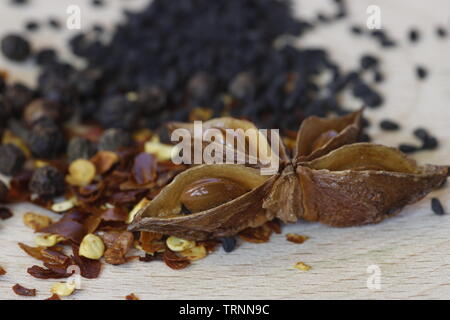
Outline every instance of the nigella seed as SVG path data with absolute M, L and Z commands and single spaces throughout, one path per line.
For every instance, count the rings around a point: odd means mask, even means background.
M 379 71 L 375 71 L 374 74 L 374 81 L 377 83 L 382 83 L 384 80 L 384 75 Z
M 443 38 L 447 37 L 448 33 L 446 29 L 443 27 L 438 27 L 436 30 L 436 35 L 437 33 L 438 37 Z
M 39 29 L 39 25 L 38 22 L 34 21 L 31 21 L 27 22 L 25 26 L 26 30 L 31 31 L 37 31 Z
M 61 23 L 55 18 L 50 18 L 48 21 L 50 27 L 52 27 L 52 28 L 57 30 L 61 28 Z
M 425 67 L 421 66 L 417 66 L 416 69 L 416 75 L 419 80 L 423 80 L 427 78 L 428 74 L 428 70 Z
M 352 26 L 350 30 L 353 34 L 358 35 L 364 34 L 363 33 L 363 29 L 359 26 Z
M 233 251 L 235 249 L 237 242 L 235 237 L 223 237 L 219 239 L 221 241 L 224 251 L 228 253 Z
M 445 213 L 445 211 L 441 202 L 438 198 L 432 198 L 431 201 L 431 207 L 434 213 L 438 215 L 444 215 Z
M 437 148 L 439 144 L 437 138 L 430 136 L 428 136 L 423 142 L 422 148 L 425 150 L 433 150 Z
M 400 125 L 397 123 L 391 120 L 389 120 L 385 119 L 387 120 L 382 120 L 380 123 L 380 128 L 387 131 L 396 131 L 400 129 Z
M 409 144 L 400 144 L 399 146 L 399 150 L 404 153 L 407 154 L 411 154 L 416 152 L 419 151 L 419 147 Z
M 378 65 L 379 61 L 377 58 L 371 55 L 364 55 L 363 57 L 362 55 L 360 62 L 361 68 L 365 70 L 368 69 L 375 67 Z
M 423 141 L 424 141 L 430 136 L 427 130 L 423 128 L 418 128 L 414 130 L 413 134 L 419 139 Z
M 420 40 L 420 32 L 416 29 L 411 29 L 408 34 L 409 40 L 414 43 Z

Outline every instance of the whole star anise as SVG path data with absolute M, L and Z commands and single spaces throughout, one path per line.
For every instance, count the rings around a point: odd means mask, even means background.
M 194 240 L 200 240 L 233 235 L 248 227 L 257 227 L 275 218 L 292 224 L 300 219 L 319 222 L 338 227 L 354 226 L 378 222 L 397 213 L 406 205 L 416 202 L 435 188 L 441 186 L 447 178 L 449 167 L 432 165 L 420 166 L 396 149 L 370 143 L 357 143 L 361 130 L 361 110 L 343 117 L 325 118 L 310 117 L 303 122 L 297 134 L 297 139 L 290 159 L 285 147 L 281 144 L 279 153 L 280 167 L 276 174 L 269 176 L 261 175 L 259 169 L 239 164 L 206 164 L 193 167 L 181 173 L 152 200 L 138 212 L 130 226 L 130 230 L 152 231 Z M 230 118 L 217 118 L 204 123 L 203 129 L 252 128 L 253 124 L 247 121 Z M 181 128 L 193 130 L 192 124 L 172 123 L 170 129 Z

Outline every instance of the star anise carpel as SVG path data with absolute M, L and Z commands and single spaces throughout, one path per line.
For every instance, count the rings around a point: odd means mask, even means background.
M 194 240 L 200 240 L 234 235 L 246 228 L 260 226 L 276 217 L 286 223 L 293 223 L 299 220 L 315 221 L 338 227 L 354 226 L 378 222 L 399 212 L 404 206 L 414 203 L 445 182 L 450 167 L 430 165 L 421 166 L 396 149 L 372 143 L 357 143 L 361 132 L 362 110 L 342 117 L 319 118 L 311 117 L 303 121 L 297 134 L 296 142 L 291 157 L 283 144 L 279 144 L 279 170 L 272 175 L 260 175 L 261 163 L 248 167 L 243 164 L 206 164 L 194 166 L 181 173 L 152 200 L 137 213 L 129 230 L 152 231 Z M 255 127 L 251 122 L 230 118 L 219 118 L 205 122 L 203 128 L 231 129 Z M 170 129 L 183 128 L 193 131 L 192 124 L 172 123 Z M 231 147 L 221 140 L 225 149 Z M 269 139 L 264 142 L 270 145 Z

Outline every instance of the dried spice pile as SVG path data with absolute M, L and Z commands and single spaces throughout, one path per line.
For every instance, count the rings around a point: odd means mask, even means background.
M 324 50 L 291 46 L 291 38 L 300 36 L 317 25 L 341 19 L 347 15 L 344 1 L 331 1 L 336 13 L 331 16 L 318 15 L 315 21 L 293 19 L 289 2 L 270 0 L 193 0 L 177 1 L 155 0 L 140 12 L 126 14 L 126 20 L 107 36 L 100 26 L 69 40 L 72 51 L 87 63 L 81 70 L 61 59 L 51 47 L 36 53 L 27 38 L 18 34 L 7 35 L 1 41 L 1 50 L 6 57 L 17 62 L 33 59 L 41 69 L 37 87 L 31 88 L 19 83 L 8 83 L 6 73 L 0 76 L 0 173 L 10 177 L 9 186 L 0 182 L 0 203 L 8 204 L 28 201 L 62 215 L 58 222 L 30 211 L 23 216 L 24 224 L 37 232 L 35 245 L 18 244 L 22 250 L 42 263 L 28 268 L 29 275 L 41 279 L 65 279 L 70 277 L 69 266 L 77 265 L 83 277 L 91 279 L 101 275 L 102 262 L 118 265 L 137 260 L 144 262 L 162 260 L 172 269 L 183 269 L 193 261 L 203 258 L 220 244 L 227 253 L 235 249 L 237 235 L 244 240 L 256 243 L 267 242 L 272 233 L 281 233 L 280 221 L 293 222 L 300 218 L 341 226 L 377 222 L 415 201 L 446 180 L 447 167 L 418 167 L 394 150 L 356 142 L 370 140 L 361 130 L 368 125 L 359 112 L 350 114 L 340 103 L 340 97 L 347 89 L 367 107 L 379 107 L 383 101 L 381 95 L 363 80 L 363 74 L 372 73 L 377 82 L 382 81 L 378 59 L 370 55 L 362 56 L 358 70 L 343 73 Z M 282 129 L 285 144 L 280 172 L 264 181 L 255 176 L 252 168 L 233 169 L 252 183 L 226 180 L 229 170 L 219 176 L 214 166 L 191 168 L 170 162 L 172 147 L 164 143 L 168 136 L 165 124 L 169 121 L 185 122 L 215 118 L 221 116 L 251 120 L 254 127 Z M 369 204 L 358 201 L 349 211 L 346 203 L 332 215 L 318 215 L 319 208 L 328 211 L 327 202 L 319 197 L 302 197 L 301 194 L 330 194 L 339 201 L 339 196 L 333 189 L 319 190 L 316 180 L 335 182 L 336 175 L 319 176 L 323 166 L 332 172 L 341 170 L 337 159 L 353 160 L 362 149 L 386 155 L 386 160 L 368 158 L 367 163 L 354 163 L 350 175 L 346 177 L 349 187 L 340 194 L 342 198 L 351 198 L 353 182 L 362 178 L 373 194 L 389 195 L 384 202 L 367 194 L 353 193 Z M 185 182 L 192 170 L 199 170 L 205 179 L 200 185 L 216 191 L 224 186 L 231 192 L 200 205 L 189 197 L 189 191 L 199 187 Z M 436 148 L 438 143 L 426 130 L 420 129 L 414 133 L 423 143 L 421 147 L 403 145 L 404 152 Z M 62 281 L 52 287 L 52 299 L 73 294 L 75 287 Z M 393 41 L 385 33 L 375 36 L 383 46 L 394 46 Z M 288 234 L 287 241 L 302 244 L 308 237 Z M 386 121 L 379 125 L 386 130 L 399 130 L 396 122 Z M 403 193 L 389 189 L 393 181 L 403 184 Z M 12 213 L 6 208 L 0 208 L 0 218 L 7 219 Z M 172 190 L 179 197 L 169 200 L 162 190 Z M 309 116 L 326 116 L 331 114 L 344 117 L 322 120 Z M 35 31 L 40 24 L 29 22 L 26 30 Z M 227 118 L 222 123 L 242 124 L 239 119 Z M 316 78 L 329 74 L 326 83 L 317 83 Z M 49 24 L 58 30 L 59 21 L 51 20 Z M 433 206 L 436 212 L 443 212 L 435 200 Z M 390 156 L 401 164 L 395 166 L 389 162 Z M 15 287 L 16 292 L 28 292 L 24 287 Z M 308 199 L 300 205 L 291 199 Z M 372 171 L 363 179 L 360 171 Z M 287 202 L 282 196 L 287 194 L 293 195 Z M 212 127 L 217 126 L 217 120 L 211 120 Z M 303 179 L 298 184 L 296 173 Z M 303 271 L 310 267 L 301 265 Z

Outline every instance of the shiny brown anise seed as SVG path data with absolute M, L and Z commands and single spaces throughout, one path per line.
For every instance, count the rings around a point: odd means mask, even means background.
M 231 180 L 222 178 L 205 178 L 186 186 L 181 195 L 180 201 L 191 213 L 199 212 L 213 208 L 235 199 L 249 191 L 241 185 Z

